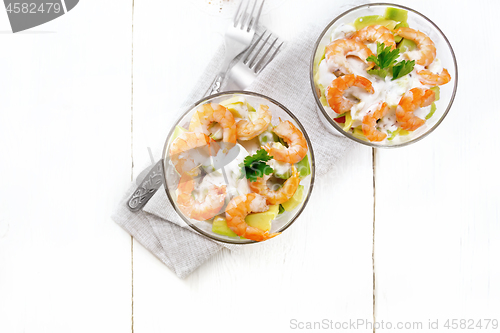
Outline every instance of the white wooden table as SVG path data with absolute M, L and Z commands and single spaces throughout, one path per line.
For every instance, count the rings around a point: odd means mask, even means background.
M 315 186 L 311 201 L 298 222 L 275 240 L 247 247 L 238 253 L 222 252 L 182 281 L 110 219 L 110 215 L 135 176 L 149 163 L 148 145 L 157 157 L 175 112 L 218 46 L 236 0 L 151 1 L 82 1 L 67 15 L 23 33 L 11 34 L 5 12 L 0 9 L 0 101 L 0 161 L 0 332 L 193 332 L 211 328 L 222 332 L 293 331 L 312 322 L 343 324 L 345 332 L 355 330 L 344 325 L 357 320 L 385 322 L 376 332 L 389 331 L 386 323 L 422 323 L 422 331 L 429 330 L 429 321 L 439 320 L 439 331 L 443 331 L 446 320 L 500 319 L 500 187 L 498 85 L 500 47 L 496 26 L 500 2 L 492 0 L 462 1 L 403 0 L 397 2 L 427 14 L 446 33 L 456 52 L 459 66 L 459 89 L 453 108 L 441 126 L 425 140 L 397 150 L 373 150 L 359 144 Z M 313 21 L 315 10 L 336 12 L 334 1 L 275 0 L 267 3 L 260 22 L 288 41 L 298 34 L 303 27 Z M 370 326 L 360 325 L 356 331 L 371 332 Z

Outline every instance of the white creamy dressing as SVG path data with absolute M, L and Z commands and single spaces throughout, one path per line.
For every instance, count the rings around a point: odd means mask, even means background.
M 351 116 L 354 121 L 351 127 L 354 128 L 361 125 L 364 116 L 380 107 L 384 101 L 392 108 L 377 124 L 378 129 L 382 132 L 387 134 L 386 143 L 391 134 L 386 131 L 394 132 L 398 128 L 396 122 L 395 109 L 403 95 L 409 90 L 416 87 L 421 87 L 430 88 L 430 86 L 422 85 L 418 78 L 417 72 L 425 68 L 416 64 L 412 72 L 398 79 L 394 80 L 388 75 L 384 80 L 378 76 L 368 74 L 366 71 L 366 65 L 363 61 L 356 57 L 348 56 L 347 61 L 353 74 L 364 77 L 371 81 L 374 91 L 373 95 L 361 88 L 353 87 L 346 90 L 345 97 L 353 101 L 354 105 L 351 109 Z M 338 66 L 331 63 L 325 58 L 320 63 L 318 67 L 317 83 L 321 85 L 326 89 L 336 77 L 331 70 Z M 346 24 L 341 24 L 331 33 L 331 41 L 349 36 L 355 29 L 352 25 Z M 426 68 L 434 73 L 441 73 L 443 68 L 440 60 L 436 58 L 433 63 Z M 418 109 L 413 113 L 418 117 L 424 119 L 426 115 L 430 112 L 430 106 Z M 417 51 L 408 51 L 401 54 L 397 60 L 398 62 L 416 56 L 411 52 L 419 52 Z M 376 43 L 368 43 L 367 46 L 374 54 L 377 54 L 377 47 Z M 325 106 L 325 110 L 333 117 L 339 116 L 329 106 Z M 392 141 L 395 143 L 406 139 L 397 137 Z
M 289 163 L 278 161 L 274 159 L 272 159 L 268 161 L 267 162 L 268 165 L 273 168 L 274 172 L 274 174 L 283 175 L 284 175 L 290 171 L 291 171 L 291 166 L 293 166 Z M 285 145 L 284 147 L 280 142 L 271 142 L 271 147 L 279 149 L 286 149 Z
M 241 177 L 241 168 L 239 164 L 243 163 L 244 158 L 249 155 L 247 151 L 242 145 L 237 144 L 237 145 L 231 149 L 239 149 L 239 152 L 236 158 L 222 168 L 215 170 L 214 169 L 213 165 L 221 161 L 225 155 L 221 149 L 216 156 L 210 159 L 210 165 L 204 167 L 207 174 L 199 185 L 195 188 L 194 195 L 199 200 L 205 196 L 212 185 L 219 187 L 225 185 L 227 195 L 231 198 L 235 196 L 246 194 L 251 192 L 246 179 Z M 223 173 L 224 171 L 227 178 L 227 183 Z
M 433 62 L 433 63 L 430 64 L 427 69 L 433 73 L 438 74 L 439 74 L 443 71 L 443 67 L 440 59 L 436 58 Z
M 356 30 L 354 26 L 350 24 L 341 23 L 333 32 L 331 35 L 331 39 L 330 40 L 331 42 L 338 39 L 347 38 L 349 37 L 356 32 Z
M 267 163 L 269 166 L 273 168 L 275 174 L 283 175 L 290 171 L 291 167 L 291 163 L 281 162 L 274 159 L 272 159 L 267 162 Z

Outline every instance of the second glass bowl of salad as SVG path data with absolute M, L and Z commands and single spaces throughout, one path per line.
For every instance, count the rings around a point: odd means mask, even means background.
M 290 226 L 299 216 L 308 202 L 314 183 L 315 166 L 311 143 L 304 128 L 293 114 L 277 101 L 257 93 L 238 91 L 232 91 L 210 96 L 196 103 L 182 115 L 170 132 L 163 151 L 163 172 L 165 189 L 170 202 L 182 219 L 192 228 L 201 234 L 218 241 L 235 244 L 248 244 L 274 237 Z
M 321 121 L 333 132 L 340 132 L 351 139 L 373 147 L 399 147 L 418 141 L 433 131 L 442 121 L 450 109 L 456 93 L 458 72 L 456 60 L 452 47 L 443 32 L 428 18 L 412 9 L 394 4 L 377 3 L 363 5 L 344 12 L 333 20 L 323 31 L 316 42 L 310 65 L 311 84 L 316 101 L 319 107 Z

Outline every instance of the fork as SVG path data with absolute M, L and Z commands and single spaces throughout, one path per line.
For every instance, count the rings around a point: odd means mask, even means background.
M 241 57 L 237 64 L 232 67 L 230 71 L 229 76 L 233 84 L 236 85 L 238 89 L 243 89 L 249 86 L 257 76 L 274 58 L 279 51 L 284 42 L 278 43 L 279 38 L 273 36 L 271 32 L 265 37 L 267 31 L 264 31 L 248 49 L 246 53 Z M 274 46 L 275 50 L 273 51 Z
M 206 93 L 205 96 L 211 95 L 220 92 L 221 86 L 231 63 L 238 55 L 248 48 L 252 41 L 265 0 L 262 0 L 257 12 L 254 14 L 257 4 L 259 0 L 253 0 L 253 5 L 249 13 L 250 4 L 252 0 L 242 0 L 239 5 L 234 17 L 232 26 L 230 25 L 225 34 L 225 56 L 221 67 L 221 71 L 217 74 L 215 79 Z M 246 5 L 242 6 L 245 1 Z

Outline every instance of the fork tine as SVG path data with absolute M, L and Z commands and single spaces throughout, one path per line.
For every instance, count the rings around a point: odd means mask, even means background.
M 250 62 L 249 67 L 250 68 L 252 69 L 255 63 L 255 60 L 263 48 L 267 43 L 272 34 L 270 33 L 258 50 L 254 55 Z
M 253 19 L 253 15 L 257 2 L 257 0 L 255 0 L 253 3 L 252 9 L 248 15 L 247 19 L 245 21 L 242 25 L 246 31 L 250 31 L 250 23 L 251 23 Z
M 242 13 L 241 20 L 241 24 L 240 29 L 244 30 L 243 29 L 244 25 L 247 19 L 248 11 L 248 9 L 250 1 L 246 1 L 246 5 L 244 11 Z
M 249 29 L 257 28 L 258 21 L 261 14 L 262 10 L 265 0 L 262 0 L 262 2 L 259 8 L 259 10 L 255 18 L 251 21 L 248 29 L 251 30 Z
M 242 58 L 243 59 L 243 63 L 246 65 L 251 54 L 254 49 L 260 41 L 267 31 L 264 31 L 248 49 L 247 51 Z
M 242 4 L 243 1 L 241 1 L 235 13 L 233 22 L 233 26 L 236 27 L 238 23 L 239 19 L 238 21 L 238 15 L 241 8 Z
M 273 47 L 276 42 L 277 42 L 278 38 L 276 38 L 261 57 L 259 61 L 255 64 L 254 68 L 254 72 L 257 73 L 257 68 L 258 70 L 259 66 L 263 61 L 269 52 Z
M 282 42 L 276 49 L 269 59 L 267 60 L 265 64 L 262 65 L 258 71 L 256 71 L 256 74 L 259 74 L 274 58 L 283 44 L 285 42 Z

